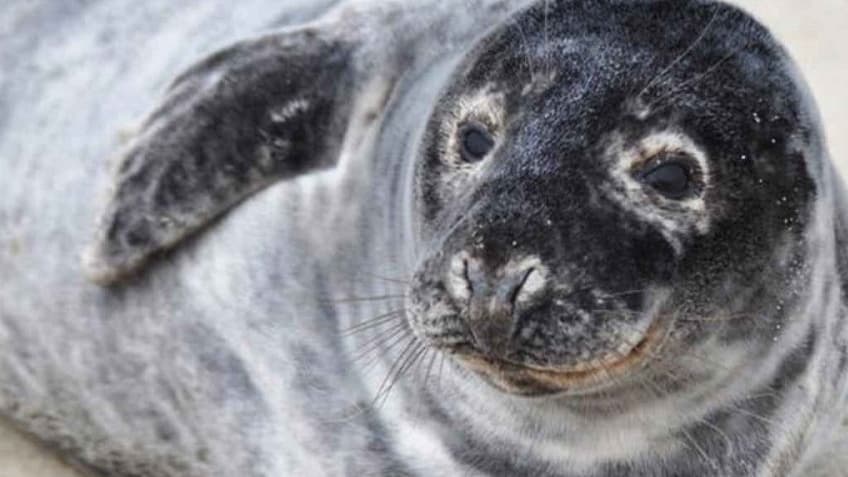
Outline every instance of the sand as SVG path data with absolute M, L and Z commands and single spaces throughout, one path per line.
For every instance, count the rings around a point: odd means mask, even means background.
M 848 0 L 814 0 L 803 2 L 795 0 L 738 0 L 737 3 L 752 12 L 768 25 L 782 39 L 799 63 L 808 80 L 819 103 L 830 144 L 831 155 L 842 171 L 848 171 L 848 49 L 843 41 L 848 39 Z M 81 475 L 59 460 L 56 456 L 0 422 L 0 477 L 80 477 Z

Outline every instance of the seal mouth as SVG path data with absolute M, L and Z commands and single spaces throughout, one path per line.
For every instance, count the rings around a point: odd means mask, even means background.
M 444 349 L 466 367 L 480 376 L 500 390 L 513 394 L 529 396 L 556 394 L 577 396 L 596 393 L 621 384 L 624 379 L 643 367 L 658 350 L 665 340 L 667 327 L 661 320 L 654 320 L 636 343 L 622 352 L 618 351 L 612 352 L 605 357 L 566 367 L 543 367 L 517 363 L 489 355 L 478 350 L 469 343 L 453 345 Z

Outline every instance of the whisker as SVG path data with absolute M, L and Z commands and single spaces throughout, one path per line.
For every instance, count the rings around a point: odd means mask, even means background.
M 721 323 L 742 320 L 758 319 L 763 318 L 762 321 L 757 323 L 758 326 L 767 327 L 771 324 L 767 317 L 762 317 L 758 315 L 749 313 L 737 313 L 739 314 L 721 315 L 710 317 L 675 316 L 675 320 L 680 322 L 695 323 Z M 632 316 L 644 315 L 645 311 L 627 309 L 625 308 L 620 309 L 606 308 L 595 308 L 586 311 L 590 313 L 608 314 L 606 315 L 618 314 Z M 666 318 L 674 314 L 670 313 L 657 314 L 657 318 Z M 622 322 L 626 325 L 631 323 Z
M 427 359 L 431 354 L 432 349 L 424 343 L 422 343 L 422 350 L 421 354 L 416 361 L 414 368 L 411 373 L 414 378 L 423 385 L 423 382 L 427 380 L 427 374 L 428 366 L 432 361 L 432 357 L 428 363 Z M 422 377 L 422 371 L 423 373 L 423 380 Z
M 406 327 L 404 323 L 400 323 L 390 328 L 385 330 L 380 334 L 371 338 L 364 343 L 362 343 L 362 347 L 353 358 L 355 362 L 363 358 L 369 354 L 380 349 L 381 345 L 385 345 L 400 334 L 402 338 L 408 337 L 409 330 Z
M 376 406 L 379 402 L 386 386 L 390 381 L 395 372 L 402 366 L 411 350 L 415 349 L 417 342 L 413 337 L 409 337 L 406 345 L 399 354 L 390 367 L 386 375 L 377 390 L 373 403 Z
M 692 435 L 684 427 L 680 427 L 679 430 L 685 438 L 702 458 L 713 470 L 719 470 L 720 466 L 715 459 L 709 456 L 708 454 Z M 657 398 L 661 398 L 666 395 L 662 392 L 653 380 L 646 376 L 642 382 L 648 385 L 652 388 L 654 393 Z
M 372 337 L 362 345 L 357 353 L 353 358 L 356 361 L 363 359 L 374 352 L 376 358 L 381 355 L 377 352 L 381 350 L 388 350 L 392 346 L 386 347 L 386 345 L 393 343 L 393 340 L 400 335 L 401 339 L 409 336 L 409 330 L 401 324 L 399 324 L 384 331 L 377 335 Z
M 383 353 L 375 353 L 373 357 L 369 360 L 363 364 L 363 368 L 364 372 L 369 372 L 380 362 L 382 357 L 387 353 L 396 348 L 401 344 L 406 342 L 405 339 L 412 337 L 406 333 L 395 338 L 393 342 L 387 345 L 382 348 Z
M 324 303 L 336 304 L 345 303 L 367 302 L 386 301 L 398 299 L 407 297 L 405 294 L 391 294 L 387 295 L 368 297 L 344 297 L 336 299 L 319 299 L 319 302 Z
M 441 358 L 439 365 L 438 375 L 437 382 L 437 387 L 441 393 L 442 389 L 442 380 L 444 364 L 447 357 L 443 352 Z
M 755 419 L 765 424 L 784 430 L 788 430 L 783 424 L 773 419 L 769 418 L 747 409 L 742 408 L 737 405 L 730 404 L 731 408 L 736 412 L 746 415 Z
M 731 58 L 747 48 L 747 44 L 742 47 L 730 53 L 719 60 L 718 60 L 705 71 L 702 73 L 681 83 L 672 91 L 653 100 L 647 107 L 651 108 L 665 100 L 672 98 L 677 94 L 685 90 L 685 88 L 695 85 L 716 71 L 720 66 Z M 667 103 L 664 107 L 653 110 L 654 113 L 661 111 L 671 106 L 673 103 Z
M 412 344 L 416 345 L 413 347 L 411 352 L 409 352 L 401 365 L 393 375 L 391 372 L 387 378 L 392 377 L 388 382 L 388 386 L 382 391 L 382 402 L 385 402 L 394 387 L 408 370 L 412 368 L 412 367 L 427 349 L 427 347 L 413 338 Z M 378 390 L 378 396 L 380 396 L 380 392 Z
M 437 352 L 425 344 L 420 357 L 416 361 L 415 369 L 412 372 L 413 377 L 421 384 L 421 389 L 426 389 L 432 368 Z M 418 400 L 416 407 L 416 415 L 422 415 L 422 410 L 426 407 L 425 400 Z M 423 380 L 421 380 L 421 371 L 423 370 Z M 426 361 L 429 355 L 429 362 Z
M 638 289 L 619 292 L 608 294 L 605 293 L 600 295 L 603 298 L 613 298 L 643 293 L 649 290 L 646 288 L 641 288 L 643 289 Z
M 721 363 L 716 362 L 708 358 L 699 355 L 690 351 L 688 351 L 680 357 L 686 357 L 695 359 L 699 361 L 732 373 L 734 370 Z M 779 395 L 781 394 L 779 389 L 777 389 L 770 385 L 765 385 L 769 390 L 774 392 Z M 800 390 L 804 390 L 804 387 L 800 384 L 797 383 L 793 385 Z
M 528 41 L 525 33 L 519 21 L 520 16 L 516 15 L 511 17 L 510 24 L 516 27 L 521 38 L 523 52 L 524 52 L 525 61 L 531 83 L 535 80 L 536 74 L 533 67 L 533 63 Z
M 741 320 L 746 319 L 753 319 L 760 318 L 759 316 L 752 314 L 745 314 L 741 313 L 739 314 L 734 314 L 722 316 L 708 317 L 681 317 L 675 318 L 679 321 L 688 322 L 708 322 L 706 323 L 715 322 L 724 322 Z
M 741 414 L 747 415 L 769 425 L 785 429 L 782 424 L 774 420 L 738 406 L 738 405 L 728 403 L 727 405 L 731 407 L 735 411 Z M 660 371 L 662 371 L 669 377 L 678 381 L 683 378 L 677 377 L 672 371 L 665 369 Z M 777 392 L 778 390 L 769 385 L 764 385 L 771 391 Z M 717 366 L 723 367 L 723 366 L 717 363 Z M 801 385 L 796 384 L 800 389 Z M 683 356 L 689 356 L 688 354 Z M 728 369 L 725 366 L 724 369 Z
M 364 331 L 398 319 L 403 319 L 406 309 L 399 309 L 397 310 L 391 311 L 366 320 L 341 330 L 340 333 L 344 336 L 346 336 Z
M 773 392 L 763 392 L 765 393 L 761 393 L 749 395 L 744 398 L 744 400 L 753 400 L 765 398 L 779 399 L 780 397 L 777 393 Z
M 403 315 L 395 313 L 380 320 L 376 320 L 370 323 L 357 325 L 355 328 L 347 330 L 340 335 L 342 336 L 350 336 L 387 325 L 396 321 L 403 319 Z
M 727 449 L 728 458 L 732 457 L 734 445 L 732 440 L 729 435 L 716 425 L 710 422 L 705 418 L 696 418 L 696 421 L 708 427 L 720 436 L 725 442 Z M 659 385 L 648 377 L 643 375 L 640 379 L 645 379 L 650 380 L 656 390 L 662 393 L 662 396 L 657 397 L 669 397 L 670 393 L 659 390 Z M 660 370 L 665 376 L 678 383 L 683 382 L 682 379 L 675 376 L 671 372 Z
M 700 43 L 704 39 L 717 18 L 719 13 L 719 6 L 715 5 L 713 14 L 697 38 L 679 55 L 666 67 L 651 80 L 639 93 L 635 98 L 639 98 L 645 94 L 657 81 L 661 79 L 692 52 Z
M 404 285 L 408 285 L 410 283 L 408 280 L 404 280 L 375 274 L 368 272 L 358 272 L 362 275 L 392 283 Z
M 419 342 L 415 349 L 415 353 L 411 358 L 406 366 L 401 369 L 397 377 L 396 382 L 410 373 L 414 376 L 421 371 L 422 359 L 430 349 L 423 343 Z
M 733 459 L 735 446 L 733 441 L 728 434 L 715 424 L 711 423 L 708 419 L 704 418 L 698 418 L 697 422 L 702 424 L 709 428 L 713 431 L 720 436 L 720 438 L 725 441 L 727 461 L 732 461 Z
M 429 379 L 435 362 L 439 354 L 436 350 L 431 350 L 431 355 L 429 363 L 428 363 L 423 382 L 423 387 L 426 388 Z
M 601 369 L 609 380 L 618 385 L 622 382 L 617 378 L 610 371 L 608 367 L 601 362 L 597 362 Z M 644 425 L 646 424 L 646 420 L 637 413 L 633 416 L 638 420 Z M 644 387 L 641 382 L 639 384 Z

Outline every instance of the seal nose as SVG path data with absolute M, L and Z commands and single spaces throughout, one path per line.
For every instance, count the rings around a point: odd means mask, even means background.
M 544 285 L 544 280 L 537 260 L 523 260 L 519 263 L 510 262 L 504 266 L 493 268 L 486 265 L 483 261 L 466 257 L 462 257 L 462 269 L 469 306 L 468 324 L 475 341 L 482 350 L 496 354 L 502 354 L 507 351 L 510 345 L 515 326 L 516 308 L 532 298 Z

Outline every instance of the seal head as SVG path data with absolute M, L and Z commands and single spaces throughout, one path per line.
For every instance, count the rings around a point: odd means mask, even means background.
M 736 360 L 700 373 L 678 357 L 700 353 L 719 361 L 743 341 L 746 354 L 768 355 L 774 333 L 787 319 L 786 310 L 798 301 L 793 285 L 807 278 L 805 229 L 816 189 L 806 168 L 814 136 L 811 116 L 791 74 L 791 62 L 765 29 L 739 10 L 723 4 L 699 2 L 591 2 L 541 2 L 489 36 L 467 55 L 434 110 L 418 164 L 416 213 L 421 217 L 422 256 L 410 290 L 410 325 L 419 339 L 454 356 L 457 361 L 503 391 L 524 395 L 593 393 L 605 388 L 641 385 L 646 374 L 668 378 L 675 369 L 688 380 L 708 383 L 738 364 Z

